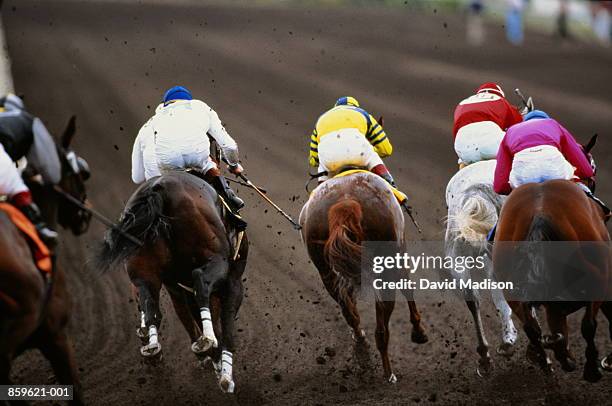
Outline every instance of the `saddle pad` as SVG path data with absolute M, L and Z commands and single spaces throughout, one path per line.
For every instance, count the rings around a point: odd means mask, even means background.
M 50 276 L 52 271 L 52 264 L 50 251 L 40 238 L 35 227 L 19 209 L 8 203 L 0 202 L 0 210 L 6 213 L 15 226 L 17 227 L 26 238 L 33 252 L 34 258 L 37 268 L 47 276 Z
M 407 196 L 402 192 L 385 181 L 385 183 L 391 190 L 398 201 L 400 203 L 407 199 Z M 344 171 L 334 176 L 333 178 L 337 178 L 346 176 L 357 173 L 372 173 L 372 172 L 362 169 L 353 169 L 345 171 Z

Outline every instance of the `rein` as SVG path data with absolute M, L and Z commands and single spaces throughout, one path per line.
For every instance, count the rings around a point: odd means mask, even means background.
M 145 242 L 128 233 L 119 228 L 116 224 L 106 217 L 91 207 L 87 206 L 79 200 L 56 185 L 54 185 L 53 189 L 57 193 L 79 208 L 90 213 L 95 218 L 102 223 L 108 227 L 113 229 L 129 240 L 135 244 L 139 246 L 143 246 Z

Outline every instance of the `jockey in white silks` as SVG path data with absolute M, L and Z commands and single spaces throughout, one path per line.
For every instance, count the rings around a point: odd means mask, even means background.
M 166 92 L 163 101 L 156 109 L 155 115 L 142 126 L 135 141 L 132 154 L 132 180 L 137 184 L 171 170 L 192 168 L 201 172 L 205 178 L 234 210 L 240 210 L 245 204 L 227 184 L 227 180 L 222 176 L 216 164 L 210 157 L 210 145 L 209 134 L 220 147 L 231 172 L 235 174 L 241 174 L 243 169 L 240 164 L 237 144 L 227 132 L 215 111 L 202 101 L 193 99 L 190 91 L 183 87 L 177 85 Z

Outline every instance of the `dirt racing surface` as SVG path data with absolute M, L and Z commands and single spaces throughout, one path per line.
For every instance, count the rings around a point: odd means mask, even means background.
M 4 3 L 3 15 L 17 93 L 25 95 L 26 104 L 58 135 L 70 115 L 77 114 L 78 126 L 75 149 L 90 162 L 93 175 L 89 183 L 90 199 L 100 211 L 116 219 L 135 186 L 130 179 L 130 151 L 139 127 L 151 116 L 166 87 L 182 83 L 215 109 L 239 144 L 249 178 L 267 188 L 269 195 L 296 217 L 307 198 L 305 187 L 309 134 L 316 118 L 340 96 L 353 95 L 374 115 L 382 114 L 396 153 L 387 162 L 398 183 L 411 196 L 427 241 L 444 239 L 444 187 L 457 168 L 451 133 L 453 107 L 484 81 L 497 80 L 509 93 L 516 86 L 534 97 L 536 104 L 561 121 L 581 142 L 598 132 L 601 140 L 594 152 L 599 165 L 598 195 L 612 202 L 612 112 L 611 51 L 579 43 L 560 44 L 544 34 L 530 34 L 524 48 L 507 46 L 500 26 L 488 25 L 488 44 L 481 49 L 465 46 L 463 18 L 432 10 L 419 13 L 406 9 L 245 7 L 214 5 L 155 5 L 14 0 Z M 253 193 L 240 187 L 252 245 L 247 272 L 246 295 L 237 325 L 238 348 L 234 363 L 237 394 L 222 395 L 210 366 L 200 367 L 191 352 L 189 340 L 164 296 L 162 333 L 163 363 L 154 367 L 142 362 L 135 330 L 139 321 L 136 305 L 131 299 L 127 277 L 121 270 L 101 277 L 86 265 L 94 245 L 105 229 L 97 223 L 80 240 L 63 232 L 60 262 L 67 272 L 75 306 L 71 326 L 86 399 L 90 404 L 427 404 L 608 404 L 612 398 L 612 376 L 607 375 L 596 385 L 581 381 L 584 346 L 579 330 L 580 314 L 573 315 L 571 344 L 580 368 L 569 375 L 559 369 L 548 379 L 524 359 L 525 339 L 522 331 L 516 354 L 509 360 L 494 356 L 495 370 L 487 379 L 476 376 L 475 334 L 466 305 L 441 301 L 419 303 L 430 342 L 421 346 L 411 343 L 407 303 L 399 300 L 391 324 L 390 356 L 399 382 L 392 386 L 383 381 L 380 360 L 374 345 L 374 308 L 368 304 L 359 306 L 371 345 L 372 371 L 360 371 L 354 360 L 350 332 L 335 303 L 328 296 L 295 231 Z M 51 370 L 41 356 L 30 352 L 14 364 L 13 377 L 17 383 L 50 383 Z M 484 317 L 492 347 L 500 343 L 498 319 L 487 302 Z M 602 355 L 611 351 L 607 322 L 600 317 L 598 344 Z M 406 230 L 409 239 L 419 238 L 409 223 Z

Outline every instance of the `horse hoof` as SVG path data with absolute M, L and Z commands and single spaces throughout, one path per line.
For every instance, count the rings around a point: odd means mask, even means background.
M 392 372 L 388 379 L 388 383 L 392 384 L 396 384 L 397 382 L 397 378 L 395 374 L 393 373 Z
M 225 393 L 233 394 L 235 389 L 235 384 L 231 376 L 223 375 L 219 380 L 219 385 L 222 391 Z
M 601 366 L 603 370 L 608 372 L 612 372 L 612 357 L 610 356 L 606 357 L 601 360 Z
M 428 336 L 422 331 L 417 330 L 413 330 L 411 334 L 411 340 L 413 343 L 422 344 L 428 342 Z
M 492 363 L 488 359 L 487 361 L 483 361 L 479 362 L 479 365 L 476 370 L 477 374 L 480 378 L 484 378 L 490 375 L 493 369 Z
M 514 353 L 514 348 L 515 348 L 513 344 L 506 342 L 505 342 L 498 346 L 496 351 L 498 355 L 499 355 L 503 356 L 507 358 L 511 357 Z
M 217 348 L 217 342 L 216 338 L 212 337 L 204 337 L 202 336 L 192 343 L 191 348 L 192 352 L 196 354 L 200 354 L 204 353 L 208 351 L 212 348 Z
M 357 335 L 353 330 L 352 333 L 352 338 L 354 342 L 358 343 L 362 343 L 364 342 L 366 338 L 366 334 L 364 330 L 362 328 Z
M 564 359 L 560 360 L 561 368 L 566 372 L 573 372 L 576 368 L 576 363 L 574 359 L 569 357 Z
M 603 376 L 597 365 L 593 366 L 595 367 L 585 367 L 583 374 L 583 379 L 587 381 L 587 382 L 594 383 L 598 382 L 602 377 Z
M 147 358 L 152 358 L 157 356 L 160 355 L 161 351 L 161 345 L 158 343 L 154 343 L 152 344 L 148 344 L 144 346 L 141 347 L 140 350 L 141 355 Z

